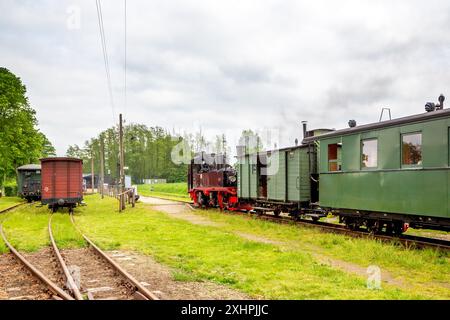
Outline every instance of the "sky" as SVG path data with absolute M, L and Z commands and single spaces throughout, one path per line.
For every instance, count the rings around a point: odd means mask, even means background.
M 218 1 L 168 0 L 127 0 L 127 56 L 126 71 L 127 101 L 125 106 L 125 45 L 124 0 L 101 1 L 113 95 L 113 108 L 109 96 L 100 37 L 95 0 L 73 1 L 0 0 L 0 65 L 7 68 L 20 77 L 26 86 L 30 104 L 36 110 L 40 128 L 55 145 L 58 155 L 64 155 L 69 145 L 80 144 L 118 122 L 118 113 L 123 113 L 127 123 L 140 123 L 149 126 L 160 126 L 177 133 L 201 131 L 211 140 L 216 134 L 225 133 L 231 146 L 243 129 L 276 131 L 278 146 L 289 146 L 302 137 L 301 120 L 307 120 L 309 128 L 345 128 L 350 118 L 361 124 L 378 122 L 382 107 L 390 107 L 393 118 L 424 112 L 424 106 L 427 101 L 437 102 L 438 94 L 450 95 L 450 1 L 427 0 L 365 1 L 236 0 Z

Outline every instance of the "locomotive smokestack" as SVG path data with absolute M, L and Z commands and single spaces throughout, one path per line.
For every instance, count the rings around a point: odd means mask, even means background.
M 302 121 L 301 124 L 302 122 L 303 132 L 303 138 L 306 138 L 307 126 L 307 121 Z
M 444 108 L 444 104 L 445 96 L 443 94 L 439 94 L 441 95 L 438 98 L 439 104 L 440 102 L 439 109 L 443 110 L 442 109 Z

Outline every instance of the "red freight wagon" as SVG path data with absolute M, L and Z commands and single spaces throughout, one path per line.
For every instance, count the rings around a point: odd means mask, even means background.
M 41 201 L 43 205 L 47 204 L 55 213 L 59 207 L 69 207 L 69 211 L 73 211 L 73 209 L 77 204 L 81 204 L 83 199 L 82 166 L 82 160 L 77 158 L 57 157 L 49 158 L 40 159 L 41 163 Z

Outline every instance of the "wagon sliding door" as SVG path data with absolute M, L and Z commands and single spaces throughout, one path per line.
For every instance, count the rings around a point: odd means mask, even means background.
M 268 200 L 282 201 L 286 201 L 287 194 L 286 193 L 286 151 L 281 151 L 279 152 L 274 152 L 268 155 L 268 169 L 269 173 L 267 178 L 268 194 Z
M 300 149 L 293 150 L 287 151 L 287 183 L 288 191 L 287 189 L 288 197 L 288 201 L 299 202 L 300 200 Z

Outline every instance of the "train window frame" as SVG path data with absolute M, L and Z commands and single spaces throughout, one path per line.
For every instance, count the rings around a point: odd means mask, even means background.
M 401 164 L 401 168 L 407 168 L 405 169 L 412 168 L 422 168 L 423 166 L 423 148 L 422 150 L 423 142 L 423 136 L 422 131 L 415 131 L 413 132 L 406 132 L 401 134 L 400 137 L 400 150 L 401 160 L 400 158 Z M 420 157 L 421 155 L 420 163 L 412 164 L 404 163 L 403 146 L 404 137 L 407 136 L 412 136 L 415 135 L 420 135 Z
M 360 166 L 361 170 L 373 170 L 378 169 L 378 161 L 379 149 L 378 138 L 368 138 L 364 139 L 361 139 L 360 146 Z M 364 146 L 364 142 L 368 142 L 370 141 L 375 141 L 376 143 L 376 165 L 374 166 L 364 166 L 363 153 Z
M 341 172 L 342 170 L 342 145 L 341 141 L 336 143 L 331 143 L 327 145 L 327 166 L 328 172 Z M 331 146 L 336 146 L 336 158 L 334 158 L 330 160 L 330 147 L 333 147 Z M 332 170 L 331 167 L 333 164 L 336 164 L 336 169 Z M 340 148 L 340 153 L 339 151 Z

